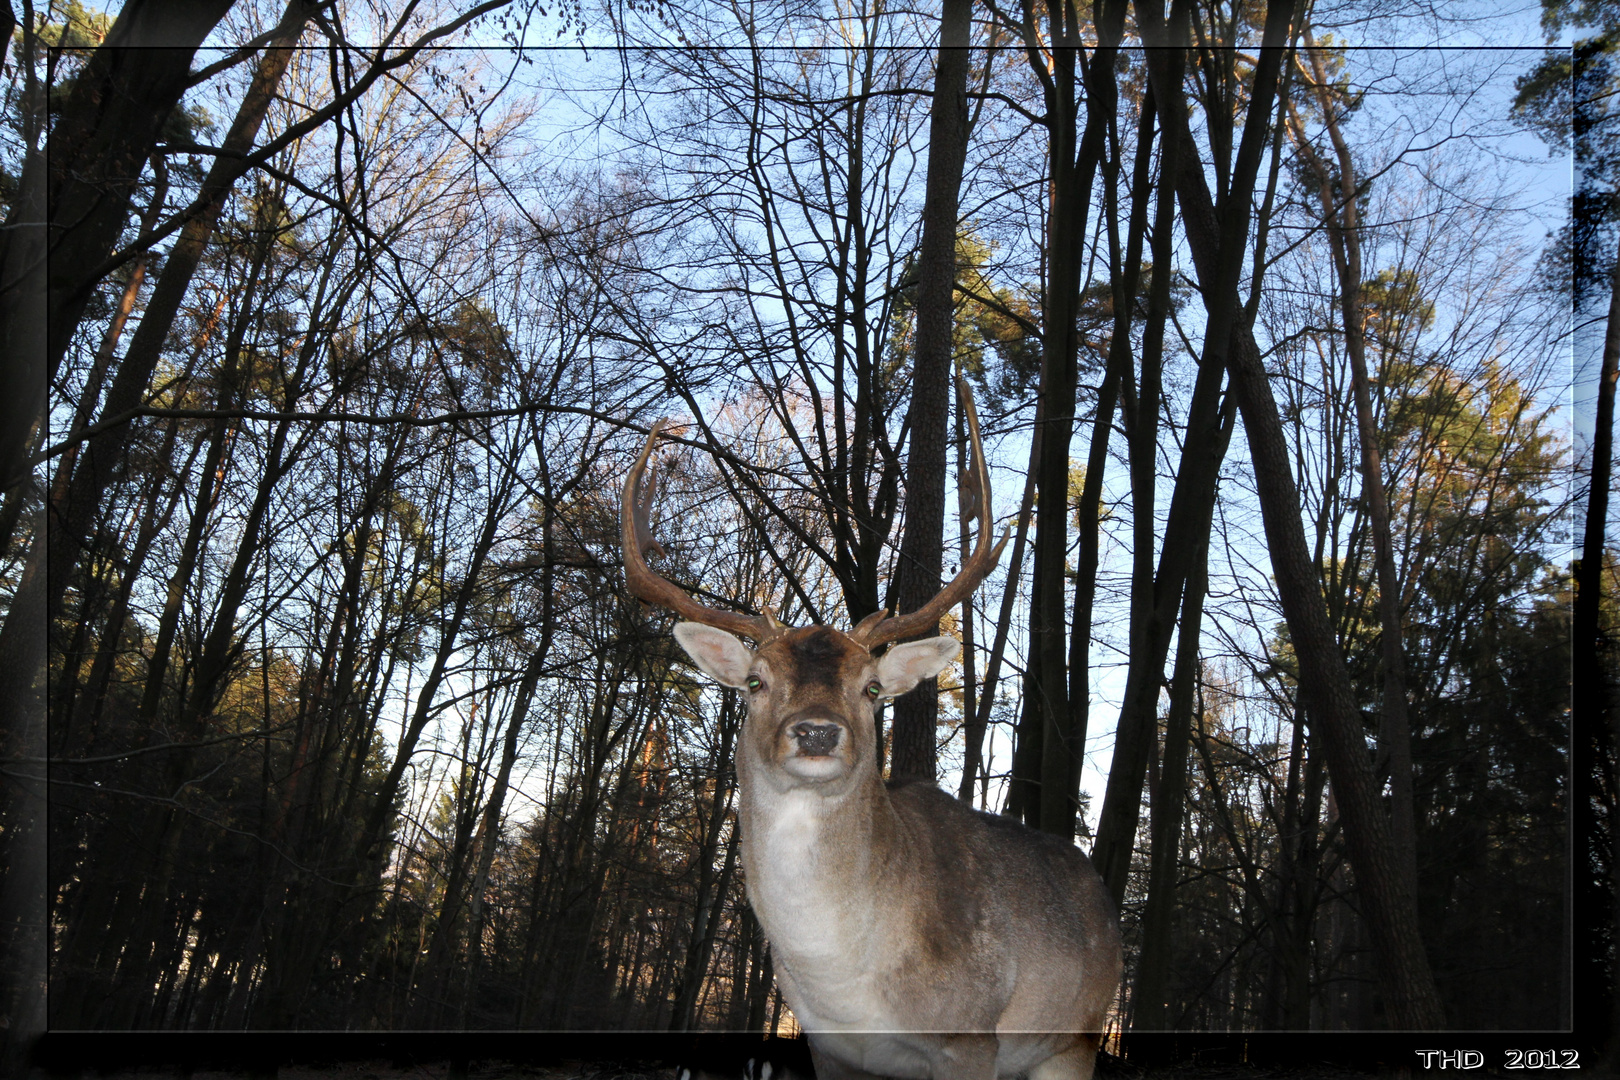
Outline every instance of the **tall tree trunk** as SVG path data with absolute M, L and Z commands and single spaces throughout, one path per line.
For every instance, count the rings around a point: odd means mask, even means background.
M 1175 667 L 1166 726 L 1162 768 L 1150 812 L 1150 865 L 1147 898 L 1141 929 L 1142 946 L 1132 1003 L 1131 1030 L 1160 1031 L 1169 1025 L 1167 994 L 1179 845 L 1186 795 L 1187 761 L 1196 687 L 1201 673 L 1198 648 L 1208 573 L 1209 517 L 1198 534 L 1197 551 L 1183 599 Z
M 1286 439 L 1258 346 L 1241 318 L 1242 307 L 1235 289 L 1248 216 L 1248 198 L 1229 200 L 1218 217 L 1197 162 L 1179 81 L 1168 69 L 1163 49 L 1148 48 L 1146 55 L 1157 99 L 1165 105 L 1166 138 L 1180 139 L 1186 164 L 1176 172 L 1178 196 L 1197 275 L 1212 314 L 1225 306 L 1234 329 L 1228 365 L 1251 452 L 1265 531 L 1282 606 L 1301 665 L 1301 695 L 1310 714 L 1318 719 L 1377 963 L 1391 1027 L 1432 1030 L 1444 1024 L 1444 1014 L 1418 928 L 1415 897 L 1403 888 L 1403 877 L 1394 866 L 1388 820 L 1381 807 L 1366 749 L 1360 714 L 1345 663 L 1327 617 L 1319 573 L 1306 542 Z M 1251 97 L 1251 122 L 1270 108 L 1293 7 L 1289 0 L 1274 0 L 1268 5 L 1265 35 Z M 1143 26 L 1150 43 L 1181 45 L 1186 39 L 1169 40 L 1161 23 Z
M 447 867 L 440 870 L 445 879 L 444 889 L 422 965 L 424 973 L 413 990 L 413 1000 L 409 1015 L 409 1026 L 423 1028 L 442 1027 L 450 1010 L 457 941 L 460 935 L 462 910 L 466 902 L 478 815 L 477 804 L 480 788 L 470 744 L 478 704 L 475 698 L 460 747 L 461 769 L 452 790 L 455 803 L 454 826 Z
M 467 975 L 463 985 L 458 1026 L 465 1028 L 473 995 L 477 989 L 482 960 L 482 937 L 485 915 L 484 895 L 498 842 L 505 801 L 522 731 L 550 648 L 553 626 L 550 610 L 553 600 L 549 586 L 542 584 L 541 593 L 543 606 L 541 640 L 525 668 L 503 742 L 501 759 L 484 812 L 478 848 L 478 859 L 471 886 L 469 904 L 469 958 Z M 544 581 L 552 577 L 549 561 L 543 571 Z M 549 512 L 544 530 L 549 545 Z
M 1395 563 L 1389 502 L 1384 483 L 1379 433 L 1372 406 L 1365 343 L 1365 314 L 1361 296 L 1363 273 L 1357 203 L 1360 193 L 1353 158 L 1340 128 L 1333 95 L 1319 49 L 1307 48 L 1314 90 L 1338 160 L 1339 196 L 1335 198 L 1331 172 L 1300 131 L 1297 145 L 1318 178 L 1318 194 L 1340 284 L 1340 304 L 1346 352 L 1349 360 L 1366 503 L 1374 550 L 1380 619 L 1383 689 L 1381 707 L 1380 752 L 1389 770 L 1391 835 L 1397 869 L 1406 877 L 1406 889 L 1417 895 L 1416 832 L 1406 673 L 1401 615 L 1402 591 Z
M 184 543 L 170 580 L 147 667 L 147 677 L 140 708 L 139 725 L 147 729 L 155 726 L 171 651 L 179 627 L 186 590 L 193 585 L 192 578 L 217 501 L 216 486 L 222 488 L 230 466 L 226 456 L 235 441 L 236 422 L 219 418 L 210 425 L 209 445 Z M 267 236 L 256 243 L 242 294 L 243 302 L 236 311 L 224 344 L 224 356 L 217 380 L 216 408 L 221 411 L 232 409 L 238 378 L 238 363 L 249 326 L 256 322 L 254 302 L 261 275 L 270 258 L 271 243 Z
M 104 332 L 82 389 L 69 430 L 80 430 L 89 423 L 128 319 L 133 312 L 145 275 L 147 253 L 143 252 L 134 259 L 123 291 Z M 83 662 L 83 653 L 91 617 L 82 603 L 80 617 L 76 620 L 74 641 L 63 655 L 59 690 L 50 704 L 59 717 L 71 713 L 71 703 Z M 167 169 L 162 155 L 154 154 L 151 160 L 156 180 L 154 193 L 141 219 L 140 235 L 144 240 L 151 236 L 164 205 L 168 188 Z M 65 492 L 77 455 L 77 447 L 70 447 L 59 456 L 52 481 L 50 498 L 57 502 Z M 12 521 L 0 521 L 0 538 L 12 535 Z M 24 500 L 8 498 L 3 513 L 7 514 Z M 120 576 L 126 578 L 133 576 L 126 568 Z M 172 447 L 172 426 L 169 441 Z
M 188 86 L 192 59 L 199 45 L 229 9 L 233 0 L 208 0 L 180 5 L 157 0 L 129 0 L 75 81 L 50 135 L 49 158 L 39 149 L 26 153 L 20 191 L 0 240 L 0 330 L 4 334 L 0 389 L 0 486 L 6 490 L 24 479 L 29 446 L 44 414 L 46 388 L 59 365 L 96 283 L 85 275 L 105 260 L 125 225 L 130 199 L 166 120 Z
M 1029 462 L 1010 554 L 1006 564 L 1006 579 L 983 687 L 979 695 L 977 727 L 982 732 L 987 729 L 1006 649 L 1013 611 L 1017 601 L 1022 566 L 1034 504 L 1036 465 L 1040 458 L 1044 413 L 1043 396 L 1037 395 Z M 1015 777 L 1009 790 L 1007 813 L 1021 818 L 1023 801 L 1031 786 Z M 971 789 L 965 776 L 963 785 L 958 797 L 965 802 L 972 802 Z
M 1290 801 L 1288 809 L 1293 827 L 1281 836 L 1288 853 L 1281 887 L 1286 889 L 1282 930 L 1289 938 L 1280 949 L 1285 966 L 1283 982 L 1285 997 L 1281 1010 L 1283 1029 L 1304 1030 L 1311 1028 L 1311 980 L 1313 932 L 1318 904 L 1318 878 L 1321 849 L 1318 833 L 1323 792 L 1326 779 L 1318 740 L 1310 729 L 1307 715 L 1297 709 L 1294 722 L 1298 752 L 1304 754 L 1302 795 Z
M 752 913 L 752 909 L 744 906 L 744 920 L 753 929 L 750 938 L 753 978 L 750 988 L 747 1019 L 745 1030 L 769 1034 L 766 1024 L 768 1006 L 774 982 L 772 957 L 763 933 Z
M 913 356 L 913 389 L 909 414 L 911 443 L 906 468 L 906 514 L 896 573 L 896 604 L 899 611 L 912 611 L 925 605 L 941 588 L 946 461 L 949 421 L 949 388 L 953 346 L 955 263 L 959 195 L 966 154 L 969 120 L 966 92 L 972 0 L 943 0 L 939 54 L 931 114 L 926 188 L 917 272 L 916 335 Z M 936 780 L 937 679 L 930 679 L 894 702 L 890 775 L 895 779 Z
M 17 619 L 18 633 L 28 635 L 37 654 L 23 670 L 33 677 L 0 679 L 0 757 L 18 759 L 0 780 L 0 943 L 0 1012 L 9 1022 L 0 1033 L 0 1074 L 21 1075 L 26 1071 L 26 1056 L 34 1037 L 46 1029 L 45 1013 L 48 935 L 46 782 L 43 763 L 48 745 L 44 685 L 43 642 L 45 631 L 43 616 L 44 586 L 38 578 L 24 578 L 13 597 L 12 614 L 23 608 L 27 615 Z M 35 512 L 32 526 L 36 545 L 43 547 L 43 515 Z
M 717 828 L 711 841 L 706 841 L 699 857 L 703 861 L 699 885 L 694 901 L 694 918 L 680 975 L 669 1030 L 676 1032 L 693 1030 L 698 1020 L 699 995 L 707 972 L 719 924 L 736 864 L 738 833 L 734 827 L 725 845 L 724 861 L 717 876 L 712 869 L 712 861 L 717 852 L 719 837 Z
M 125 563 L 118 567 L 118 581 L 82 692 L 78 692 L 77 681 L 50 704 L 56 716 L 52 726 L 52 756 L 69 757 L 84 753 L 94 738 L 107 700 L 107 692 L 124 627 L 128 621 L 132 594 L 155 540 L 164 533 L 181 499 L 183 484 L 175 478 L 190 476 L 203 443 L 195 441 L 178 471 L 153 480 L 141 514 L 141 522 Z M 171 460 L 181 421 L 170 419 L 157 460 Z
M 274 39 L 265 48 L 218 156 L 202 182 L 198 198 L 199 211 L 186 222 L 168 256 L 99 415 L 107 419 L 141 405 L 167 338 L 234 183 L 244 170 L 242 156 L 251 150 L 309 15 L 306 0 L 291 0 Z M 61 526 L 54 538 L 48 610 L 58 610 L 72 567 L 82 555 L 97 503 L 124 455 L 131 428 L 127 424 L 111 428 L 84 445 L 66 496 L 54 509 Z M 53 356 L 59 356 L 93 283 L 53 282 L 53 294 L 61 290 L 60 312 L 52 315 Z M 92 254 L 81 254 L 77 269 L 98 264 L 107 256 L 105 245 Z M 52 249 L 53 266 L 63 259 L 63 252 Z M 149 142 L 141 158 L 151 151 Z M 140 67 L 146 60 L 131 61 Z
M 1038 797 L 1023 808 L 1026 822 L 1060 836 L 1073 837 L 1077 810 L 1077 759 L 1083 748 L 1074 741 L 1071 720 L 1067 638 L 1066 552 L 1068 543 L 1069 453 L 1074 428 L 1080 339 L 1076 323 L 1083 280 L 1082 267 L 1092 188 L 1115 107 L 1114 58 L 1125 14 L 1123 1 L 1098 5 L 1097 42 L 1088 68 L 1082 68 L 1083 20 L 1078 5 L 1067 2 L 1047 8 L 1051 71 L 1045 70 L 1038 42 L 1029 39 L 1034 27 L 1034 6 L 1025 4 L 1026 51 L 1044 88 L 1050 192 L 1046 231 L 1047 272 L 1042 304 L 1042 392 L 1045 416 L 1037 483 L 1042 510 L 1037 517 L 1031 607 L 1033 723 L 1038 723 L 1039 760 L 1030 746 L 1023 756 L 1026 783 L 1038 783 Z M 1083 132 L 1079 125 L 1081 77 L 1087 79 L 1087 114 Z
M 1093 111 L 1077 147 L 1079 15 L 1072 2 L 1052 6 L 1054 26 L 1051 80 L 1046 89 L 1050 189 L 1046 236 L 1047 276 L 1043 298 L 1042 380 L 1045 415 L 1041 459 L 1037 468 L 1039 510 L 1036 519 L 1030 625 L 1032 663 L 1030 723 L 1039 725 L 1037 737 L 1023 756 L 1035 796 L 1025 808 L 1025 823 L 1053 833 L 1073 836 L 1075 810 L 1065 797 L 1069 771 L 1066 562 L 1071 441 L 1075 419 L 1078 342 L 1076 323 L 1091 183 L 1101 151 L 1103 116 Z
M 865 202 L 868 109 L 880 60 L 877 35 L 868 35 L 860 51 L 858 82 L 852 88 L 853 101 L 845 166 L 843 227 L 838 233 L 834 306 L 844 324 L 833 336 L 831 412 L 833 423 L 833 446 L 821 446 L 833 535 L 834 569 L 843 590 L 847 617 L 854 624 L 880 607 L 880 575 L 883 551 L 897 502 L 900 465 L 881 443 L 887 436 L 877 403 L 883 399 L 881 361 L 873 352 L 873 326 L 870 318 L 873 232 Z M 852 379 L 856 388 L 852 411 L 840 389 Z
M 1137 556 L 1133 572 L 1130 662 L 1094 852 L 1097 868 L 1117 901 L 1123 903 L 1140 813 L 1142 787 L 1156 739 L 1158 704 L 1175 620 L 1203 533 L 1207 531 L 1226 443 L 1219 406 L 1226 343 L 1234 331 L 1230 319 L 1209 314 L 1178 467 L 1156 573 L 1151 571 L 1152 557 L 1156 439 L 1162 343 L 1170 306 L 1169 208 L 1162 203 L 1156 210 L 1155 261 L 1142 353 L 1142 387 L 1130 432 Z M 1168 184 L 1182 167 L 1198 167 L 1166 129 L 1161 184 Z M 1258 153 L 1243 157 L 1256 168 L 1236 170 L 1247 183 L 1239 197 L 1246 206 L 1258 167 Z M 1173 53 L 1163 59 L 1179 73 L 1181 55 Z M 1163 86 L 1154 86 L 1155 100 L 1162 100 Z M 1245 148 L 1254 146 L 1246 132 Z
M 68 430 L 77 431 L 88 426 L 99 400 L 127 322 L 133 312 L 144 282 L 150 251 L 143 251 L 132 260 L 125 287 L 99 345 Z M 165 205 L 169 185 L 167 168 L 163 154 L 153 154 L 151 164 L 156 180 L 153 194 L 141 218 L 139 242 L 150 243 Z M 78 446 L 72 446 L 63 451 L 57 460 L 51 491 L 52 501 L 59 503 L 63 500 L 78 456 Z
M 1122 265 L 1115 220 L 1118 203 L 1118 154 L 1105 171 L 1105 181 L 1115 313 L 1106 368 L 1098 394 L 1082 488 L 1076 510 L 1078 541 L 1074 605 L 1069 643 L 1069 688 L 1068 719 L 1071 772 L 1066 784 L 1070 797 L 1078 802 L 1079 772 L 1089 722 L 1090 650 L 1101 545 L 1101 498 L 1110 440 L 1119 399 L 1131 374 L 1131 329 L 1134 314 L 1146 228 L 1155 111 L 1150 89 L 1142 105 L 1132 188 L 1134 196 Z M 1162 212 L 1166 199 L 1161 196 L 1155 238 L 1155 260 L 1169 250 L 1169 221 Z M 1160 339 L 1168 303 L 1168 282 L 1164 286 L 1164 303 L 1155 308 Z M 1136 421 L 1127 414 L 1126 427 L 1129 432 Z M 1153 279 L 1157 289 L 1162 272 Z M 1144 349 L 1144 367 L 1150 366 Z M 1146 550 L 1152 551 L 1151 535 Z
M 1576 993 L 1575 1031 L 1610 1031 L 1604 1061 L 1611 1066 L 1620 1065 L 1620 976 L 1609 961 L 1612 935 L 1620 924 L 1620 894 L 1590 866 L 1620 864 L 1620 830 L 1614 817 L 1620 741 L 1620 708 L 1616 708 L 1616 646 L 1602 616 L 1608 509 L 1611 492 L 1616 381 L 1620 370 L 1620 259 L 1616 259 L 1610 278 L 1610 299 L 1597 384 L 1595 424 L 1582 546 L 1574 569 L 1572 750 L 1576 764 L 1573 777 L 1576 834 L 1583 846 L 1576 849 L 1575 889 L 1578 909 L 1589 913 L 1576 948 L 1578 985 L 1609 987 L 1609 995 Z M 1599 808 L 1606 808 L 1609 841 L 1618 847 L 1605 859 L 1583 847 L 1605 835 Z
M 19 101 L 25 157 L 16 196 L 0 237 L 0 395 L 5 436 L 0 436 L 0 551 L 9 552 L 20 525 L 36 549 L 44 546 L 44 514 L 24 511 L 27 456 L 44 412 L 46 345 L 43 319 L 47 206 L 44 151 L 40 144 L 47 98 L 33 71 L 39 43 L 32 26 L 24 25 L 18 63 L 25 85 Z M 32 775 L 21 765 L 0 784 L 0 1011 L 10 1021 L 0 1035 L 0 1073 L 22 1074 L 33 1037 L 44 1031 L 48 943 L 46 787 L 42 768 Z M 0 627 L 0 651 L 12 676 L 0 682 L 0 757 L 44 759 L 48 742 L 43 683 L 46 593 L 42 550 L 38 559 L 30 551 L 26 566 L 30 569 L 14 588 L 6 622 L 14 628 Z M 7 48 L 16 24 L 9 2 L 4 15 Z
M 964 760 L 958 794 L 960 800 L 971 804 L 973 789 L 982 766 L 984 737 L 986 726 L 981 720 L 978 707 L 977 660 L 973 595 L 962 600 L 960 620 L 963 648 L 963 708 Z M 957 445 L 957 472 L 959 477 L 968 476 L 967 435 L 965 425 L 965 409 L 959 399 L 955 420 L 955 438 Z M 972 539 L 970 534 L 968 513 L 959 513 L 958 558 L 964 565 L 970 556 Z M 988 506 L 981 510 L 987 515 L 992 511 Z

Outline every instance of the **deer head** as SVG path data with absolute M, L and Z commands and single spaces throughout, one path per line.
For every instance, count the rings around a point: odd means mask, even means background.
M 650 518 L 658 477 L 646 467 L 666 422 L 656 422 L 625 482 L 621 507 L 621 527 L 627 585 L 632 593 L 647 602 L 667 608 L 689 620 L 674 627 L 677 640 L 702 670 L 722 684 L 748 692 L 750 722 L 744 735 L 746 751 L 779 785 L 836 784 L 877 766 L 873 712 L 878 702 L 903 694 L 944 669 L 961 650 L 954 638 L 936 637 L 894 645 L 875 657 L 878 647 L 934 629 L 942 613 L 967 598 L 996 564 L 1007 538 L 991 543 L 988 507 L 989 483 L 975 409 L 964 379 L 957 375 L 957 384 L 968 418 L 973 464 L 960 486 L 972 496 L 980 530 L 974 552 L 953 579 L 927 605 L 901 616 L 878 610 L 846 632 L 820 625 L 798 628 L 784 626 L 768 613 L 749 616 L 704 605 L 647 567 L 645 552 L 662 549 L 651 536 Z M 740 638 L 751 638 L 757 646 L 751 650 Z

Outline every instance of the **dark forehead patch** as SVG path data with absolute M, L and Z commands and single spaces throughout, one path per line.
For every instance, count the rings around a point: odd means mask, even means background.
M 811 632 L 788 643 L 789 651 L 795 665 L 795 681 L 801 685 L 815 683 L 832 687 L 840 681 L 844 659 L 852 646 L 833 630 L 825 627 L 816 627 Z

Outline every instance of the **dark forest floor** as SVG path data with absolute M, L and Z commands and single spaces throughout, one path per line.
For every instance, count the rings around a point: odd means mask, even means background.
M 497 1060 L 468 1062 L 464 1073 L 457 1075 L 450 1061 L 401 1062 L 382 1060 L 283 1064 L 274 1072 L 275 1080 L 680 1080 L 676 1069 L 603 1062 L 567 1062 L 544 1066 Z M 1196 1064 L 1190 1063 L 1144 1067 L 1105 1056 L 1096 1073 L 1098 1080 L 1351 1080 L 1399 1075 L 1392 1070 L 1362 1071 L 1324 1062 L 1262 1067 L 1247 1063 Z M 150 1065 L 129 1068 L 87 1069 L 76 1074 L 83 1080 L 154 1080 L 161 1077 L 179 1077 L 188 1080 L 238 1080 L 271 1076 L 248 1065 L 219 1068 L 202 1067 L 188 1073 L 172 1066 Z M 1411 1076 L 1584 1077 L 1609 1076 L 1589 1070 L 1507 1070 L 1489 1064 L 1479 1069 L 1412 1069 Z M 35 1069 L 28 1080 L 63 1080 L 63 1072 Z M 700 1080 L 730 1080 L 711 1073 L 700 1075 Z M 784 1080 L 807 1080 L 790 1072 Z
M 334 1032 L 51 1032 L 33 1044 L 28 1080 L 535 1080 L 767 1080 L 755 1062 L 771 1062 L 768 1080 L 815 1080 L 806 1040 L 738 1033 L 419 1031 L 386 1033 Z M 1101 1054 L 1096 1075 L 1102 1080 L 1358 1080 L 1400 1077 L 1619 1077 L 1596 1068 L 1591 1052 L 1566 1049 L 1574 1040 L 1566 1033 L 1272 1033 L 1170 1033 L 1132 1036 L 1125 1047 L 1132 1060 Z M 1479 1063 L 1476 1068 L 1421 1068 L 1425 1054 L 1433 1062 L 1435 1049 L 1459 1052 Z M 1513 1064 L 1539 1066 L 1556 1061 L 1584 1068 L 1512 1068 Z

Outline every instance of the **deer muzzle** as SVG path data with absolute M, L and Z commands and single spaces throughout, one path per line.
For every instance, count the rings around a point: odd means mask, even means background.
M 835 723 L 823 721 L 802 720 L 792 726 L 791 733 L 797 741 L 798 753 L 802 756 L 817 757 L 830 755 L 836 751 L 842 731 L 841 726 Z
M 799 708 L 774 726 L 777 749 L 772 756 L 787 774 L 800 780 L 819 783 L 846 777 L 856 762 L 855 747 L 847 724 L 823 707 Z

